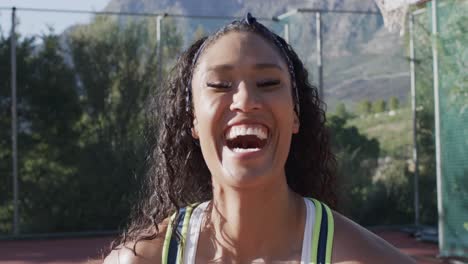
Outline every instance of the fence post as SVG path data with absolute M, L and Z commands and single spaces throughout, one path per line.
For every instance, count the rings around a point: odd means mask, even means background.
M 436 168 L 437 190 L 438 218 L 438 233 L 439 249 L 441 252 L 445 245 L 444 227 L 445 225 L 444 223 L 445 215 L 442 198 L 443 194 L 441 163 L 441 153 L 440 130 L 440 107 L 439 84 L 438 49 L 438 20 L 437 11 L 438 1 L 436 0 L 431 1 L 432 13 L 432 45 L 433 67 L 433 74 L 434 102 L 435 136 L 436 158 Z
M 415 61 L 414 38 L 414 15 L 410 14 L 409 24 L 410 46 L 410 66 L 411 88 L 412 109 L 413 127 L 413 150 L 414 174 L 414 212 L 415 216 L 414 223 L 417 229 L 419 228 L 419 172 L 418 168 L 419 164 L 418 155 L 417 132 L 417 123 L 416 100 L 415 72 Z
M 12 124 L 12 152 L 13 194 L 13 204 L 14 208 L 13 225 L 13 234 L 18 236 L 19 232 L 19 218 L 18 205 L 19 201 L 18 196 L 18 185 L 17 150 L 17 101 L 16 72 L 16 35 L 15 31 L 16 21 L 16 9 L 14 6 L 12 9 L 11 24 L 11 32 L 10 36 L 11 46 L 11 84 L 12 102 L 11 106 Z
M 158 62 L 157 75 L 158 83 L 159 85 L 162 81 L 163 80 L 162 75 L 162 53 L 161 34 L 161 26 L 162 20 L 164 16 L 162 15 L 158 15 L 156 18 L 156 31 L 157 53 L 157 58 Z
M 322 41 L 321 20 L 321 14 L 319 10 L 317 13 L 316 11 L 316 36 L 317 56 L 317 63 L 318 77 L 318 81 L 319 97 L 322 101 L 326 101 L 324 99 L 323 74 L 322 53 Z

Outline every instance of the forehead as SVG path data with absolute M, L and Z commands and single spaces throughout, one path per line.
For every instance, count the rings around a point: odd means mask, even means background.
M 249 32 L 229 32 L 216 40 L 208 46 L 199 59 L 197 68 L 204 70 L 215 68 L 218 66 L 239 67 L 250 67 L 256 65 L 275 65 L 282 70 L 287 71 L 287 66 L 274 44 L 270 43 L 262 37 L 255 33 Z

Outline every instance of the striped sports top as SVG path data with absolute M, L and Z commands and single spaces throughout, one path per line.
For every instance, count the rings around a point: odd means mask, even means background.
M 162 264 L 194 264 L 201 224 L 208 202 L 191 205 L 179 210 L 178 218 L 176 222 L 177 226 L 176 230 L 181 236 L 180 243 L 173 231 L 174 229 L 172 225 L 174 218 L 176 214 L 173 215 L 167 230 L 164 242 L 162 256 Z M 331 263 L 331 256 L 333 243 L 334 223 L 332 214 L 329 207 L 315 199 L 311 198 L 304 198 L 306 206 L 306 222 L 304 230 L 301 258 L 301 264 L 311 263 L 320 264 Z

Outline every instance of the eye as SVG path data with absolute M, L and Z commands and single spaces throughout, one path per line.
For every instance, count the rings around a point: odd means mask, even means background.
M 231 88 L 232 84 L 232 82 L 229 82 L 222 81 L 218 82 L 208 82 L 205 84 L 209 87 L 217 89 L 226 89 Z
M 274 80 L 270 79 L 266 79 L 268 80 L 262 80 L 257 82 L 257 86 L 260 87 L 270 87 L 278 85 L 281 83 L 280 80 L 272 79 Z

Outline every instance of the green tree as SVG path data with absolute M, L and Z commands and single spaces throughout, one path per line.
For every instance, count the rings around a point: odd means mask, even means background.
M 83 217 L 75 223 L 82 228 L 116 228 L 128 213 L 138 187 L 138 182 L 144 171 L 144 156 L 147 151 L 143 133 L 145 126 L 145 108 L 148 95 L 155 92 L 159 84 L 157 78 L 158 65 L 156 44 L 151 23 L 146 20 L 129 20 L 124 26 L 111 17 L 96 17 L 91 24 L 77 28 L 71 35 L 68 42 L 81 91 L 81 103 L 84 113 L 79 123 L 81 134 L 79 141 L 83 151 L 79 157 L 80 191 L 80 207 L 75 209 L 79 211 Z M 163 29 L 165 42 L 162 50 L 164 58 L 175 57 L 175 53 L 180 49 L 180 38 L 172 23 L 162 23 L 167 26 Z M 98 190 L 91 186 L 100 186 Z M 112 210 L 103 210 L 103 208 L 112 208 Z M 167 60 L 162 61 L 167 64 Z
M 402 159 L 396 159 L 388 157 L 382 159 L 376 172 L 373 179 L 371 191 L 369 194 L 369 201 L 365 206 L 364 210 L 368 212 L 366 220 L 368 224 L 377 225 L 402 225 L 412 223 L 414 214 L 413 202 L 413 183 L 411 175 L 408 170 L 406 160 Z M 375 215 L 370 212 L 381 212 Z
M 64 63 L 59 46 L 59 37 L 52 34 L 41 37 L 39 46 L 33 38 L 18 38 L 17 53 L 18 143 L 18 157 L 20 196 L 20 207 L 21 231 L 26 232 L 47 231 L 55 228 L 59 229 L 64 224 L 62 220 L 70 209 L 70 205 L 66 203 L 69 192 L 62 191 L 73 185 L 76 169 L 74 162 L 74 155 L 77 151 L 76 139 L 78 135 L 74 125 L 80 116 L 80 111 L 75 79 L 70 67 Z M 6 186 L 11 187 L 11 159 L 10 144 L 11 132 L 10 125 L 10 115 L 6 115 L 1 124 L 2 151 L 7 144 L 6 159 L 9 163 L 5 166 L 3 161 L 0 166 L 7 167 L 8 182 Z M 0 79 L 6 83 L 5 87 L 10 87 L 9 51 L 10 47 L 9 40 L 2 38 L 0 47 L 0 61 L 2 61 L 1 75 L 7 77 Z M 2 202 L 7 200 L 7 204 L 0 204 L 0 214 L 11 210 L 11 188 L 4 193 L 2 190 Z M 6 108 L 10 107 L 10 94 L 2 92 L 0 100 L 2 104 L 2 112 L 7 112 Z M 2 232 L 6 232 L 12 227 L 4 222 L 11 222 L 11 217 L 0 217 Z
M 381 99 L 374 101 L 372 105 L 372 109 L 373 113 L 381 113 L 386 111 L 387 109 L 386 101 L 382 99 Z
M 12 202 L 13 197 L 12 190 L 12 181 L 11 130 L 11 82 L 10 53 L 11 55 L 10 39 L 0 35 L 0 127 L 0 173 L 3 175 L 0 178 L 0 233 L 7 233 L 11 232 L 12 215 L 13 211 Z M 29 38 L 25 38 L 17 42 L 17 62 L 18 76 L 24 74 L 23 78 L 18 78 L 18 109 L 20 122 L 24 122 L 22 120 L 24 109 L 23 97 L 19 96 L 24 88 L 24 83 L 28 83 L 28 79 L 32 76 L 32 72 L 30 60 L 32 56 L 33 46 L 34 39 Z M 19 141 L 19 147 L 21 152 L 26 150 L 24 142 Z M 21 126 L 19 126 L 21 134 Z
M 182 33 L 177 26 L 176 20 L 173 18 L 165 18 L 163 23 L 162 32 L 162 36 L 164 36 L 162 40 L 162 56 L 163 60 L 162 62 L 164 66 L 164 72 L 167 73 L 170 67 L 174 64 L 178 54 L 181 52 L 183 42 Z M 150 30 L 152 32 L 154 27 L 151 27 L 151 23 L 147 25 L 147 30 Z
M 392 96 L 389 101 L 389 109 L 392 110 L 397 110 L 399 108 L 400 104 L 399 99 L 394 96 Z
M 368 100 L 363 100 L 359 102 L 357 106 L 357 112 L 361 115 L 367 115 L 371 113 L 372 111 L 372 105 L 370 101 Z
M 336 107 L 335 114 L 336 116 L 341 117 L 345 119 L 349 116 L 349 114 L 344 103 L 340 102 L 341 103 L 338 103 Z
M 332 145 L 334 153 L 337 155 L 338 166 L 339 202 L 339 210 L 343 213 L 359 223 L 368 223 L 365 215 L 371 212 L 362 210 L 368 202 L 370 191 L 372 187 L 372 175 L 377 166 L 377 162 L 380 150 L 378 141 L 374 139 L 369 139 L 364 135 L 360 133 L 356 127 L 346 125 L 347 119 L 336 116 L 329 116 L 327 124 L 331 132 L 332 138 Z
M 134 20 L 123 23 L 109 17 L 97 17 L 88 25 L 78 26 L 61 37 L 50 33 L 38 40 L 19 37 L 17 51 L 19 135 L 20 215 L 21 221 L 21 231 L 26 233 L 113 229 L 117 228 L 129 213 L 132 199 L 137 192 L 138 181 L 145 170 L 143 162 L 147 151 L 143 133 L 145 126 L 145 109 L 148 95 L 156 91 L 158 83 L 156 79 L 157 60 L 155 34 L 150 20 Z M 11 148 L 10 89 L 0 89 L 0 170 L 7 177 L 0 177 L 0 233 L 8 233 L 11 229 L 12 214 L 11 169 Z M 9 65 L 10 49 L 9 39 L 0 36 L 0 87 L 10 87 L 10 69 Z M 174 57 L 180 48 L 181 38 L 172 24 L 164 28 L 167 37 L 163 57 Z M 67 45 L 65 50 L 63 38 Z
M 23 157 L 23 162 L 21 167 L 23 196 L 24 201 L 30 201 L 22 203 L 25 217 L 24 224 L 33 232 L 55 228 L 62 229 L 68 224 L 63 222 L 59 219 L 68 218 L 67 214 L 71 213 L 71 209 L 68 203 L 70 192 L 62 191 L 74 186 L 77 170 L 74 155 L 78 150 L 77 140 L 79 136 L 75 126 L 81 115 L 75 78 L 72 69 L 64 62 L 59 42 L 59 36 L 51 34 L 42 37 L 42 45 L 32 61 L 33 72 L 30 85 L 25 85 L 23 97 L 28 100 L 27 119 L 31 122 L 29 123 L 31 134 L 27 133 L 31 138 L 31 147 Z

